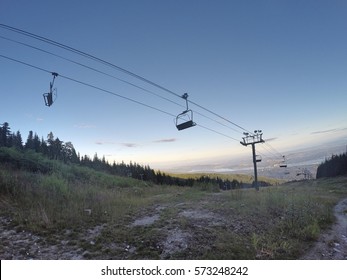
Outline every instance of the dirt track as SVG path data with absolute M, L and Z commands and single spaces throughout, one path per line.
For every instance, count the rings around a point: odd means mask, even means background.
M 103 239 L 103 232 L 107 231 L 107 225 L 103 224 L 81 231 L 65 229 L 58 234 L 42 235 L 37 235 L 22 229 L 18 226 L 14 225 L 12 220 L 8 217 L 0 217 L 0 259 L 101 259 L 107 259 L 113 256 L 106 254 L 95 254 L 88 249 L 97 245 L 98 240 Z M 128 225 L 129 230 L 136 229 L 143 231 L 160 221 L 160 216 L 166 211 L 176 209 L 178 214 L 175 219 L 169 219 L 160 230 L 160 241 L 154 245 L 161 248 L 161 253 L 160 258 L 165 259 L 176 253 L 186 249 L 191 243 L 195 246 L 209 246 L 207 238 L 201 245 L 201 241 L 207 228 L 218 227 L 225 225 L 235 231 L 243 229 L 241 224 L 237 228 L 234 220 L 232 227 L 228 225 L 228 220 L 202 207 L 197 208 L 181 203 L 171 207 L 158 205 L 144 212 Z M 347 199 L 344 199 L 335 206 L 334 211 L 336 218 L 336 222 L 328 231 L 323 233 L 315 244 L 301 259 L 311 259 L 316 260 L 321 259 L 340 260 L 347 259 Z M 137 248 L 132 245 L 125 242 L 126 241 L 106 243 L 110 250 L 118 252 L 117 258 L 124 259 L 131 258 L 136 252 Z M 177 219 L 180 219 L 187 222 L 186 228 L 180 228 Z M 214 199 L 218 199 L 219 195 L 213 195 Z M 193 229 L 189 224 L 191 221 L 194 226 Z M 154 246 L 152 243 L 147 246 Z M 194 229 L 194 234 L 190 231 Z M 196 243 L 197 239 L 200 243 Z
M 326 260 L 342 260 L 347 259 L 347 199 L 344 199 L 337 204 L 334 209 L 334 213 L 336 218 L 336 223 L 328 231 L 323 233 L 318 240 L 312 249 L 308 251 L 308 253 L 302 257 L 302 259 L 313 260 L 320 260 L 318 259 Z

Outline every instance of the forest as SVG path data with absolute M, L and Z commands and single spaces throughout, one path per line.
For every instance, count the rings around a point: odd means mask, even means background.
M 218 177 L 213 178 L 203 175 L 199 178 L 180 178 L 172 176 L 160 171 L 156 171 L 148 166 L 143 166 L 137 163 L 130 162 L 129 164 L 123 162 L 119 163 L 109 163 L 104 156 L 101 158 L 95 153 L 92 159 L 87 155 L 81 156 L 75 149 L 73 143 L 62 141 L 51 132 L 47 135 L 47 139 L 41 138 L 31 130 L 24 144 L 20 131 L 12 132 L 8 122 L 4 122 L 0 127 L 0 163 L 7 163 L 19 169 L 24 169 L 35 172 L 47 173 L 52 171 L 52 161 L 56 160 L 64 162 L 66 164 L 75 164 L 91 168 L 98 171 L 102 171 L 114 175 L 129 177 L 140 180 L 152 182 L 156 184 L 163 185 L 192 186 L 196 183 L 212 184 L 218 186 L 222 189 L 235 189 L 239 188 L 250 187 L 250 184 L 245 184 L 236 180 L 222 179 Z M 265 182 L 261 182 L 262 187 L 270 185 Z
M 326 159 L 323 163 L 318 166 L 317 171 L 316 178 L 329 177 L 334 177 L 338 176 L 345 175 L 347 174 L 347 153 L 342 153 L 344 154 L 337 155 L 333 155 L 330 159 Z

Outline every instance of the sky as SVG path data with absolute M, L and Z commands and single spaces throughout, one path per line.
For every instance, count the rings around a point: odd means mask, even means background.
M 162 169 L 180 166 L 208 163 L 216 164 L 244 156 L 251 162 L 251 149 L 240 145 L 244 131 L 262 130 L 266 144 L 257 144 L 257 153 L 278 162 L 281 155 L 291 151 L 331 143 L 347 144 L 347 16 L 347 2 L 342 0 L 313 1 L 279 0 L 274 1 L 198 0 L 150 0 L 82 1 L 0 0 L 0 23 L 44 37 L 92 55 L 146 79 L 169 91 L 164 90 L 134 76 L 60 48 L 0 27 L 0 54 L 40 68 L 35 68 L 0 57 L 0 96 L 1 100 L 0 123 L 8 121 L 13 132 L 20 131 L 25 141 L 30 129 L 45 138 L 51 132 L 63 142 L 71 141 L 80 154 L 104 156 L 111 162 L 130 161 Z M 185 110 L 185 100 L 179 97 L 188 92 L 189 107 L 193 112 L 197 126 L 179 132 L 175 126 L 175 116 Z M 48 92 L 52 76 L 50 72 L 59 73 L 53 85 L 57 90 L 57 98 L 51 107 L 45 106 L 42 94 Z

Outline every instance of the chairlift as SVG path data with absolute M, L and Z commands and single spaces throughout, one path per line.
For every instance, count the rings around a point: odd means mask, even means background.
M 47 93 L 45 93 L 43 94 L 45 105 L 49 107 L 54 103 L 57 97 L 57 89 L 53 89 L 54 81 L 58 74 L 54 72 L 52 72 L 53 77 L 53 81 L 51 82 L 50 83 L 50 91 Z
M 261 162 L 262 160 L 262 159 L 261 155 L 256 155 L 256 162 Z
M 193 111 L 188 108 L 188 102 L 187 97 L 188 99 L 188 95 L 186 92 L 183 96 L 182 94 L 182 98 L 186 100 L 186 110 L 179 114 L 176 118 L 176 126 L 178 130 L 182 130 L 195 126 L 196 124 L 193 120 Z
M 279 168 L 286 168 L 287 166 L 286 159 L 285 161 L 285 157 L 283 154 L 283 159 L 279 166 L 281 167 Z

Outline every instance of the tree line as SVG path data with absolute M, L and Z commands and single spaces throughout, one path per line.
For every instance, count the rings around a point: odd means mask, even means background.
M 75 149 L 71 142 L 65 142 L 54 136 L 52 132 L 48 134 L 46 139 L 40 137 L 31 130 L 24 144 L 20 131 L 12 132 L 8 122 L 4 122 L 0 127 L 0 147 L 12 148 L 20 152 L 33 152 L 41 155 L 50 160 L 60 160 L 67 164 L 76 164 L 94 169 L 94 170 L 103 171 L 113 175 L 124 176 L 146 181 L 150 181 L 156 184 L 167 185 L 192 186 L 196 183 L 203 183 L 218 186 L 222 189 L 232 189 L 244 187 L 246 186 L 236 180 L 225 180 L 218 178 L 211 178 L 208 176 L 202 176 L 197 179 L 189 178 L 185 179 L 172 176 L 160 171 L 154 171 L 149 165 L 145 166 L 131 162 L 127 164 L 123 162 L 119 163 L 114 162 L 110 163 L 106 160 L 104 155 L 101 159 L 95 152 L 93 159 L 87 155 L 81 156 Z M 28 162 L 28 158 L 23 158 L 16 161 L 16 166 L 20 168 L 24 166 L 32 171 L 49 172 L 49 168 L 38 163 Z M 0 155 L 0 161 L 10 161 L 9 157 Z
M 330 159 L 326 159 L 325 162 L 322 163 L 318 166 L 317 171 L 316 178 L 329 177 L 334 177 L 338 176 L 345 175 L 347 174 L 347 153 L 342 153 L 344 154 L 337 155 L 333 155 Z
M 47 140 L 44 140 L 42 136 L 40 140 L 39 135 L 30 130 L 26 141 L 24 145 L 20 131 L 15 132 L 12 133 L 8 122 L 4 122 L 0 128 L 0 147 L 13 147 L 20 151 L 32 150 L 36 152 L 42 154 L 50 159 L 59 160 L 66 162 L 70 162 L 77 163 L 79 160 L 75 150 L 71 142 L 64 142 L 57 138 L 56 139 L 51 131 L 47 136 Z

